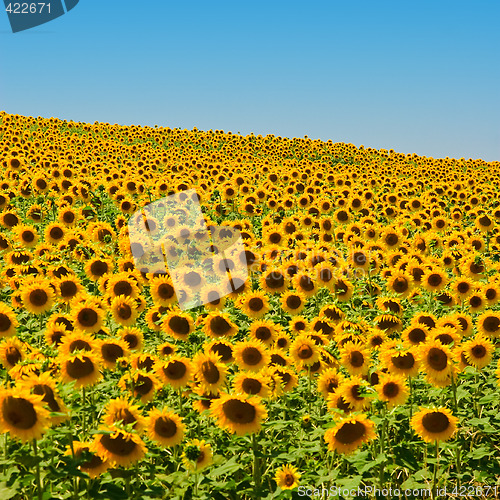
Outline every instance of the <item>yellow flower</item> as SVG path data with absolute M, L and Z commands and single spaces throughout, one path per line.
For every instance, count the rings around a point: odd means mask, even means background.
M 336 451 L 340 453 L 348 454 L 353 452 L 363 444 L 375 438 L 374 423 L 362 414 L 361 415 L 349 416 L 342 418 L 336 422 L 335 426 L 329 429 L 325 432 L 324 439 L 327 444 L 330 451 Z
M 261 398 L 254 396 L 244 396 L 238 395 L 232 396 L 228 394 L 222 394 L 220 398 L 212 402 L 210 410 L 211 414 L 217 419 L 217 422 L 220 427 L 238 435 L 244 435 L 250 433 L 254 433 L 260 430 L 262 420 L 267 418 L 267 411 L 261 402 Z
M 420 438 L 429 443 L 440 441 L 446 441 L 452 437 L 456 430 L 456 425 L 458 421 L 457 417 L 453 416 L 449 410 L 441 407 L 442 408 L 430 409 L 422 409 L 414 415 L 410 424 Z
M 275 479 L 277 486 L 283 490 L 288 489 L 293 489 L 298 487 L 301 475 L 293 465 L 288 464 L 282 466 L 277 470 L 275 475 Z
M 184 436 L 185 427 L 180 416 L 166 409 L 160 410 L 154 407 L 148 414 L 146 425 L 148 437 L 162 446 L 174 446 L 180 443 Z

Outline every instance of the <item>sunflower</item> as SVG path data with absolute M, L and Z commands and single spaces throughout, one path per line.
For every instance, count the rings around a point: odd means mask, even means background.
M 263 398 L 268 397 L 270 391 L 269 386 L 269 378 L 261 372 L 259 373 L 253 373 L 249 374 L 244 372 L 240 372 L 234 377 L 233 381 L 234 393 L 244 395 L 254 395 Z
M 17 364 L 21 362 L 25 359 L 27 355 L 24 344 L 16 337 L 6 339 L 0 345 L 0 361 L 7 371 L 11 369 Z
M 55 426 L 68 418 L 68 411 L 58 393 L 56 385 L 53 379 L 53 375 L 49 372 L 45 372 L 38 375 L 34 374 L 26 379 L 22 379 L 19 383 L 21 387 L 25 388 L 32 393 L 43 397 L 42 401 L 49 411 L 54 413 L 58 413 L 59 415 L 50 417 L 52 422 Z
M 493 219 L 487 215 L 485 214 L 481 214 L 483 215 L 478 216 L 475 221 L 475 226 L 482 232 L 488 232 L 492 230 L 495 224 Z
M 129 326 L 135 323 L 138 315 L 137 305 L 132 298 L 124 295 L 120 295 L 113 298 L 110 305 L 111 312 L 114 320 L 119 324 L 123 326 Z
M 36 315 L 45 313 L 51 309 L 55 302 L 55 293 L 49 282 L 46 280 L 38 279 L 28 283 L 27 285 L 22 287 L 21 295 L 21 299 L 24 306 L 29 312 Z
M 36 228 L 32 226 L 24 224 L 19 224 L 14 228 L 13 232 L 17 239 L 24 247 L 29 248 L 34 248 L 38 244 L 39 236 Z
M 487 283 L 489 284 L 485 284 L 482 288 L 482 291 L 487 302 L 490 306 L 495 304 L 499 302 L 500 300 L 500 288 L 497 284 L 493 283 Z
M 235 305 L 243 311 L 249 318 L 258 319 L 265 315 L 270 310 L 269 304 L 269 300 L 264 292 L 258 291 L 253 292 L 249 292 L 242 295 L 236 300 Z
M 271 394 L 275 397 L 293 390 L 298 385 L 298 377 L 292 369 L 284 366 L 270 366 L 265 372 L 270 378 L 270 384 Z
M 93 258 L 87 261 L 84 267 L 84 271 L 89 278 L 95 281 L 97 280 L 106 274 L 113 272 L 113 261 L 108 258 L 99 258 Z
M 413 416 L 411 420 L 411 425 L 419 437 L 428 443 L 442 441 L 446 441 L 450 439 L 456 431 L 458 420 L 448 409 L 442 407 L 433 409 L 422 409 Z
M 397 315 L 393 314 L 389 314 L 385 313 L 387 314 L 383 314 L 376 316 L 373 320 L 377 329 L 381 330 L 388 334 L 401 330 L 403 324 L 401 319 Z
M 393 343 L 389 343 L 385 346 L 383 346 L 379 352 L 379 359 L 384 367 L 388 369 L 390 373 L 413 377 L 417 375 L 419 368 L 419 361 L 413 347 L 407 348 L 400 348 Z
M 146 422 L 146 428 L 149 438 L 164 447 L 179 445 L 184 437 L 185 427 L 180 416 L 173 412 L 165 408 L 161 410 L 154 408 L 149 412 Z
M 476 325 L 478 332 L 486 336 L 495 338 L 500 337 L 500 313 L 491 311 L 482 313 L 476 320 Z
M 74 326 L 80 330 L 89 333 L 94 333 L 102 329 L 104 313 L 100 303 L 93 297 L 87 297 L 77 296 L 71 303 L 71 318 L 74 322 Z
M 95 385 L 101 378 L 99 359 L 97 355 L 90 351 L 82 352 L 78 351 L 74 354 L 59 357 L 59 362 L 61 370 L 61 379 L 66 383 L 75 381 L 75 387 L 77 388 Z
M 281 268 L 269 268 L 264 272 L 263 272 L 259 280 L 261 288 L 266 292 L 270 294 L 276 294 L 283 293 L 288 287 L 289 281 L 286 275 Z
M 106 296 L 112 299 L 121 295 L 133 298 L 137 298 L 140 293 L 139 285 L 133 275 L 127 272 L 124 272 L 118 273 L 110 277 L 106 277 L 105 292 Z
M 410 345 L 418 345 L 424 343 L 428 339 L 430 331 L 426 325 L 419 323 L 412 323 L 401 333 L 401 337 L 403 341 Z
M 338 278 L 335 282 L 333 290 L 337 298 L 340 302 L 345 302 L 349 301 L 352 296 L 354 291 L 354 287 L 353 283 L 349 280 L 345 278 Z
M 430 292 L 434 292 L 442 290 L 446 285 L 448 280 L 447 276 L 445 272 L 438 270 L 432 269 L 425 272 L 421 279 L 421 284 L 426 290 Z
M 360 374 L 365 375 L 368 373 L 370 365 L 370 355 L 367 349 L 358 343 L 348 342 L 343 344 L 340 350 L 341 356 L 341 365 L 352 375 L 356 375 Z
M 100 341 L 98 345 L 97 352 L 99 352 L 103 365 L 107 368 L 111 370 L 116 369 L 116 364 L 118 359 L 127 357 L 130 355 L 128 345 L 125 340 L 121 339 L 110 339 Z
M 304 333 L 297 336 L 292 342 L 289 349 L 290 355 L 298 366 L 311 366 L 319 360 L 320 353 L 320 349 L 309 335 Z
M 228 370 L 225 364 L 222 363 L 219 356 L 213 352 L 205 353 L 199 351 L 193 358 L 195 380 L 199 382 L 200 386 L 204 392 L 208 393 L 217 394 L 220 388 L 224 383 L 226 379 L 226 375 Z
M 431 336 L 432 340 L 436 340 L 440 342 L 444 345 L 449 345 L 454 344 L 456 345 L 460 339 L 459 330 L 454 326 L 437 326 L 432 332 Z
M 158 362 L 156 366 L 156 373 L 160 379 L 173 388 L 176 389 L 187 386 L 191 379 L 193 374 L 194 368 L 190 359 L 186 357 L 175 355 L 171 355 L 167 360 Z
M 380 400 L 387 402 L 387 407 L 390 408 L 404 404 L 408 396 L 408 389 L 405 380 L 402 376 L 382 373 L 379 377 L 379 382 L 377 385 L 377 390 Z
M 83 472 L 88 474 L 91 479 L 95 479 L 109 468 L 110 464 L 107 460 L 103 460 L 99 455 L 91 451 L 92 443 L 86 442 L 73 441 L 71 446 L 68 447 L 67 454 L 72 454 L 74 451 L 74 458 L 79 462 L 78 468 Z
M 413 288 L 411 276 L 400 271 L 396 272 L 393 272 L 387 280 L 386 285 L 387 290 L 396 293 L 401 297 L 407 297 L 411 293 Z
M 282 333 L 280 325 L 275 324 L 271 319 L 267 320 L 259 320 L 251 322 L 250 330 L 249 334 L 251 339 L 261 342 L 268 346 L 275 342 L 276 338 Z
M 142 332 L 139 328 L 135 327 L 126 327 L 119 330 L 118 333 L 121 339 L 125 341 L 127 345 L 129 350 L 136 351 L 141 351 L 143 346 L 144 336 Z
M 110 400 L 105 408 L 105 412 L 103 418 L 104 425 L 110 428 L 122 428 L 119 426 L 128 426 L 129 430 L 133 430 L 138 433 L 141 433 L 145 426 L 145 419 L 141 414 L 138 406 L 131 404 L 126 398 L 115 398 L 117 399 Z
M 317 389 L 322 395 L 327 400 L 329 395 L 334 393 L 342 383 L 345 379 L 343 375 L 334 368 L 326 368 L 319 376 L 317 382 Z
M 238 367 L 243 370 L 258 371 L 265 366 L 267 366 L 270 361 L 270 355 L 265 345 L 261 342 L 257 340 L 250 340 L 248 341 L 242 341 L 235 344 L 233 350 L 235 361 Z
M 162 327 L 163 331 L 170 336 L 179 340 L 187 340 L 187 339 L 194 329 L 194 320 L 190 314 L 175 309 L 168 312 L 163 320 Z
M 118 383 L 119 387 L 124 390 L 130 390 L 135 398 L 136 396 L 143 404 L 147 403 L 153 399 L 156 391 L 161 385 L 158 379 L 154 374 L 143 371 L 134 371 L 128 373 L 122 377 Z
M 173 283 L 170 277 L 166 275 L 161 275 L 154 278 L 150 281 L 149 286 L 150 293 L 155 305 L 168 306 L 172 305 L 177 301 L 177 297 L 175 291 Z
M 2 433 L 9 432 L 11 436 L 25 442 L 35 439 L 41 439 L 44 432 L 48 429 L 50 422 L 49 411 L 43 407 L 43 396 L 29 393 L 26 389 L 16 387 L 7 389 L 0 387 L 0 430 Z
M 334 427 L 330 428 L 325 432 L 324 439 L 327 444 L 330 451 L 336 451 L 340 453 L 348 454 L 353 452 L 363 444 L 373 439 L 375 439 L 376 435 L 374 430 L 375 424 L 364 415 L 357 415 L 344 417 L 337 421 Z
M 371 402 L 367 392 L 370 388 L 369 384 L 359 376 L 354 376 L 349 379 L 345 379 L 339 386 L 336 392 L 343 397 L 353 410 L 358 411 L 362 411 L 370 406 Z
M 210 311 L 203 322 L 203 332 L 208 336 L 213 338 L 230 337 L 236 334 L 238 330 L 237 326 L 231 319 L 228 313 L 224 313 L 216 311 Z
M 101 434 L 97 433 L 90 449 L 103 459 L 108 461 L 114 465 L 125 467 L 130 465 L 142 459 L 146 452 L 146 447 L 143 442 L 137 434 L 113 428 L 111 428 L 109 433 Z
M 453 374 L 453 355 L 450 347 L 436 340 L 433 340 L 419 346 L 418 351 L 418 356 L 424 370 L 428 376 L 438 381 L 444 381 L 449 376 Z
M 267 416 L 267 411 L 258 396 L 247 396 L 223 394 L 220 398 L 212 402 L 210 410 L 211 414 L 217 419 L 217 423 L 220 427 L 225 429 L 240 436 L 245 434 L 258 432 L 261 427 L 261 423 Z
M 214 339 L 209 343 L 204 345 L 204 349 L 206 352 L 210 352 L 214 353 L 219 356 L 221 361 L 226 364 L 228 364 L 234 361 L 233 353 L 234 345 L 227 341 L 223 339 Z
M 277 486 L 283 490 L 291 490 L 298 487 L 301 475 L 298 471 L 296 467 L 292 466 L 291 464 L 287 464 L 280 467 L 276 472 L 274 478 L 277 484 Z
M 306 302 L 306 297 L 302 291 L 288 291 L 280 297 L 281 308 L 289 314 L 293 316 L 300 314 L 303 310 L 305 306 Z
M 83 291 L 83 286 L 80 281 L 77 277 L 69 276 L 64 276 L 56 281 L 56 286 L 58 298 L 63 302 L 68 303 L 81 292 Z
M 90 334 L 86 334 L 78 331 L 73 332 L 69 333 L 63 337 L 59 346 L 58 347 L 59 355 L 64 356 L 68 356 L 78 351 L 97 351 L 98 343 L 94 337 Z
M 185 465 L 190 471 L 197 472 L 211 465 L 212 461 L 212 450 L 210 445 L 203 440 L 194 439 L 187 443 L 182 454 L 182 460 Z
M 479 334 L 474 338 L 466 341 L 461 345 L 463 353 L 468 363 L 478 369 L 481 369 L 487 366 L 491 361 L 495 348 L 492 342 L 486 337 Z

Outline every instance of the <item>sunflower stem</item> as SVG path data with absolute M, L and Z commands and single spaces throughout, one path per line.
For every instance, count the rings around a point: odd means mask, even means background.
M 180 387 L 178 390 L 177 388 L 178 395 L 179 413 L 180 416 L 182 416 L 183 405 L 182 396 L 182 391 Z
M 86 432 L 86 425 L 85 412 L 86 400 L 85 387 L 82 387 L 82 403 L 81 407 L 82 423 L 82 428 L 84 435 Z
M 42 488 L 41 482 L 40 467 L 40 463 L 38 459 L 38 453 L 37 442 L 35 438 L 33 441 L 33 446 L 34 456 L 36 460 L 37 458 L 36 465 L 36 480 L 37 494 L 38 500 L 42 500 L 43 493 Z
M 379 479 L 380 487 L 382 488 L 384 484 L 384 476 L 385 460 L 384 456 L 385 450 L 385 437 L 386 431 L 387 415 L 387 411 L 386 404 L 384 401 L 382 409 L 382 424 L 380 442 L 380 455 L 382 458 L 380 465 L 379 475 Z
M 257 437 L 256 433 L 253 433 L 252 436 L 253 461 L 253 477 L 256 490 L 260 489 L 261 476 L 259 459 L 257 455 L 258 447 L 257 441 Z
M 412 377 L 410 376 L 408 377 L 409 383 L 409 388 L 410 392 L 409 397 L 409 402 L 410 418 L 410 422 L 411 422 L 413 415 L 413 386 Z
M 432 492 L 432 497 L 434 500 L 436 494 L 436 490 L 437 476 L 439 460 L 439 443 L 436 439 L 435 444 L 435 460 L 434 467 L 433 480 L 433 484 L 431 494 Z

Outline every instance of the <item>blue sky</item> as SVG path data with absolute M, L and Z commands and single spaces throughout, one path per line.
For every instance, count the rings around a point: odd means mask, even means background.
M 0 110 L 30 116 L 56 117 L 75 121 L 164 126 L 207 130 L 317 138 L 434 157 L 479 158 L 489 161 L 500 159 L 500 1 L 409 1 L 251 2 L 189 2 L 113 0 L 81 0 L 74 9 L 58 19 L 36 28 L 12 34 L 6 12 L 0 12 Z

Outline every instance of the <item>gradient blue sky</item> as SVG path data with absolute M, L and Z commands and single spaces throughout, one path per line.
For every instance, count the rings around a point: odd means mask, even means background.
M 261 134 L 328 139 L 434 157 L 500 159 L 500 1 L 398 1 L 262 2 L 173 2 L 165 0 L 82 0 L 72 11 L 54 21 L 28 31 L 12 34 L 6 12 L 0 12 L 0 110 L 24 115 L 62 118 L 76 121 L 165 126 Z

